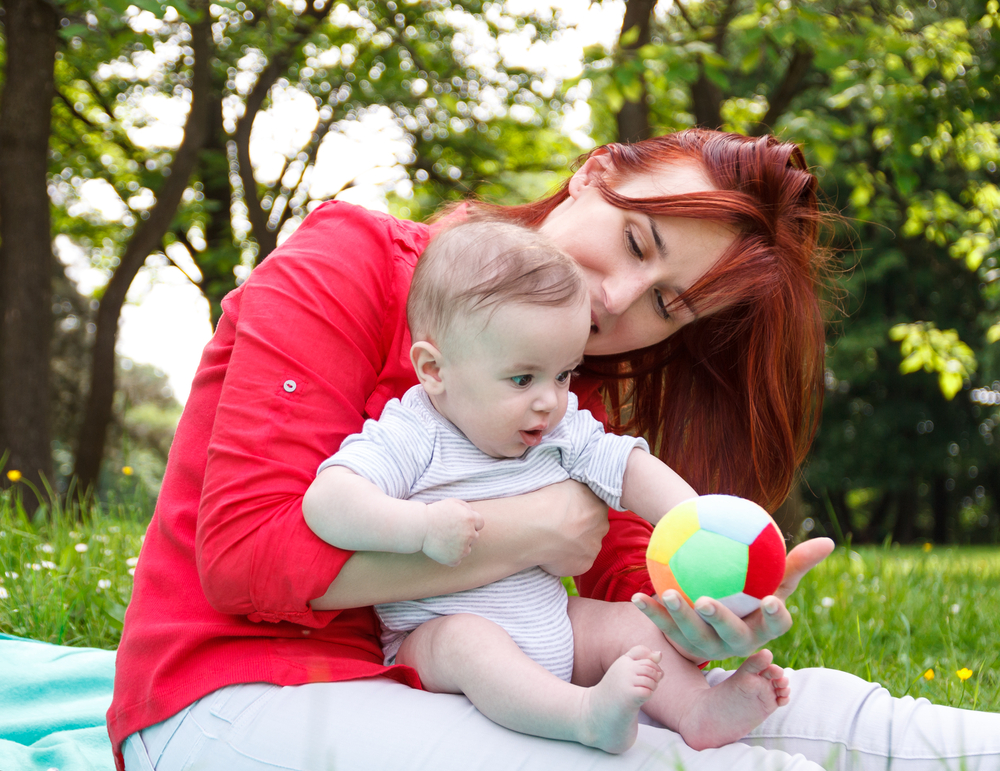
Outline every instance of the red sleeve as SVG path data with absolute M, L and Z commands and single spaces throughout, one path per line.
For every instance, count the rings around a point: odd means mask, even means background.
M 416 381 L 396 384 L 400 367 L 386 358 L 409 346 L 405 320 L 405 295 L 416 259 L 426 242 L 426 229 L 348 205 L 328 203 L 318 208 L 283 245 L 254 270 L 245 285 L 224 300 L 222 324 L 233 325 L 233 346 L 214 422 L 196 530 L 197 567 L 204 591 L 211 605 L 222 612 L 248 616 L 253 621 L 291 621 L 313 627 L 325 626 L 337 612 L 312 611 L 307 601 L 324 593 L 352 553 L 329 546 L 307 529 L 300 504 L 320 462 L 336 450 L 345 436 L 359 431 L 366 416 L 376 417 L 385 401 Z
M 602 544 L 602 549 L 590 570 L 574 579 L 581 596 L 610 601 L 628 601 L 637 591 L 653 595 L 653 588 L 645 564 L 645 555 L 653 526 L 632 512 L 619 512 L 609 508 L 609 531 Z M 599 393 L 599 381 L 582 377 L 574 386 L 581 408 L 588 410 L 607 427 L 607 411 Z

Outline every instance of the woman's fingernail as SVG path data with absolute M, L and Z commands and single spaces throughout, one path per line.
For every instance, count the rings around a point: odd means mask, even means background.
M 634 595 L 631 601 L 637 608 L 641 610 L 645 610 L 647 606 L 643 599 L 638 595 Z
M 679 610 L 681 604 L 678 595 L 673 592 L 667 592 L 662 598 L 667 608 L 673 611 Z
M 771 598 L 763 602 L 763 607 L 764 611 L 770 615 L 777 613 L 779 609 L 779 603 L 775 599 Z
M 710 604 L 706 604 L 706 605 L 697 609 L 701 615 L 710 617 L 715 615 L 715 610 L 714 606 Z

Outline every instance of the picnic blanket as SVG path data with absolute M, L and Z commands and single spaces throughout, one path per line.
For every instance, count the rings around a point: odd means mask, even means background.
M 61 646 L 0 634 L 0 771 L 115 771 L 105 718 L 112 697 L 115 657 L 114 651 Z

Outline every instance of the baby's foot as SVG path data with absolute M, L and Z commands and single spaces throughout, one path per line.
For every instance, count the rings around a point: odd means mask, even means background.
M 652 695 L 662 676 L 662 671 L 658 665 L 662 654 L 643 646 L 636 646 L 615 661 L 598 684 L 585 690 L 580 742 L 601 749 L 609 753 L 622 753 L 634 744 L 637 734 L 637 719 L 640 708 Z
M 681 719 L 678 731 L 688 745 L 697 750 L 720 747 L 741 739 L 779 707 L 788 704 L 790 692 L 789 682 L 782 668 L 773 664 L 772 654 L 767 650 L 761 650 L 748 657 L 737 671 L 718 685 L 703 691 Z

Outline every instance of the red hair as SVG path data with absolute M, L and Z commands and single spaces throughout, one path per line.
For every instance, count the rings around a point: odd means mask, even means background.
M 749 498 L 773 512 L 785 498 L 818 428 L 822 404 L 825 343 L 822 292 L 827 280 L 827 253 L 818 240 L 828 216 L 821 211 L 816 196 L 817 182 L 798 147 L 769 136 L 754 138 L 714 131 L 692 129 L 627 145 L 611 144 L 592 152 L 608 152 L 611 167 L 598 184 L 604 199 L 616 207 L 650 214 L 716 220 L 734 229 L 738 236 L 712 269 L 678 299 L 698 309 L 724 308 L 689 323 L 664 341 L 644 349 L 613 356 L 586 358 L 583 371 L 603 379 L 614 431 L 644 434 L 657 454 L 701 493 L 723 492 Z M 716 190 L 634 200 L 617 194 L 614 183 L 675 163 L 698 163 Z M 554 195 L 529 204 L 507 207 L 475 203 L 474 207 L 535 227 L 568 196 L 568 180 Z

